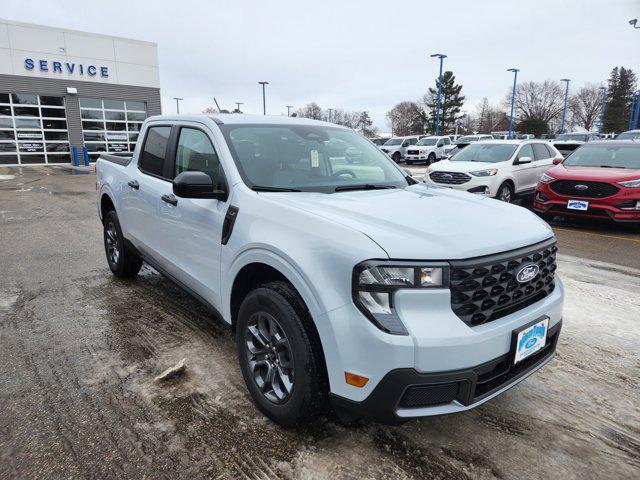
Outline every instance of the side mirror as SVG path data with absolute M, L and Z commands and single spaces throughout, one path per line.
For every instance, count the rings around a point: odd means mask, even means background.
M 226 200 L 227 192 L 223 190 L 217 190 L 214 186 L 211 177 L 206 173 L 198 171 L 185 171 L 176 176 L 173 182 L 173 192 L 177 197 L 184 198 L 216 199 L 221 200 Z
M 531 157 L 521 157 L 516 160 L 516 164 L 524 164 L 531 163 L 532 160 Z
M 553 159 L 552 162 L 555 165 L 557 165 L 562 163 L 564 159 L 561 157 L 557 157 Z

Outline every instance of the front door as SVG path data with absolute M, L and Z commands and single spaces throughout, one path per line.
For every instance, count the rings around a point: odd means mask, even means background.
M 534 151 L 531 144 L 524 144 L 521 148 L 518 154 L 518 160 L 525 158 L 529 159 L 528 163 L 517 164 L 513 166 L 514 172 L 514 176 L 516 183 L 516 192 L 519 193 L 528 190 L 533 189 L 537 183 L 537 178 Z
M 158 217 L 162 232 L 161 246 L 162 254 L 172 265 L 179 280 L 206 300 L 220 311 L 220 265 L 222 226 L 228 207 L 227 202 L 211 199 L 195 199 L 174 197 L 170 183 L 165 193 L 167 201 L 161 201 Z M 223 175 L 216 150 L 207 129 L 199 124 L 184 123 L 178 126 L 174 148 L 170 157 L 174 158 L 172 178 L 185 171 L 201 171 L 206 173 L 212 178 L 214 185 L 221 186 Z

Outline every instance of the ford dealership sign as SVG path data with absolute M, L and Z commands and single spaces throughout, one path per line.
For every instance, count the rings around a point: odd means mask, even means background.
M 86 65 L 80 63 L 70 62 L 50 61 L 42 59 L 36 60 L 29 58 L 25 58 L 24 63 L 25 69 L 32 71 L 37 69 L 42 72 L 46 72 L 61 73 L 65 72 L 71 75 L 77 75 L 82 76 L 86 74 L 91 77 L 93 77 L 99 74 L 100 77 L 108 77 L 108 67 L 104 66 Z

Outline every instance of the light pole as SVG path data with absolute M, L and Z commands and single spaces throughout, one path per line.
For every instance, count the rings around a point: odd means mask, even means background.
M 242 113 L 241 110 L 240 106 L 245 102 L 235 102 L 237 106 L 237 109 L 236 109 L 238 113 Z
M 293 108 L 293 105 L 286 105 L 287 111 L 287 116 L 290 117 L 290 109 Z
M 509 123 L 509 127 L 508 138 L 511 139 L 512 135 L 513 127 L 513 123 L 514 107 L 516 90 L 517 76 L 519 69 L 515 68 L 507 69 L 507 71 L 514 73 L 514 79 L 513 86 L 511 103 L 511 107 Z
M 606 87 L 603 86 L 601 87 L 602 93 L 601 110 L 600 115 L 600 119 L 599 132 L 603 134 L 603 119 L 605 104 L 606 91 Z
M 262 89 L 263 105 L 263 115 L 266 115 L 266 101 L 265 86 L 270 83 L 266 81 L 260 81 L 259 84 L 262 85 Z
M 632 128 L 633 130 L 637 129 L 640 112 L 640 91 L 639 91 L 637 92 L 636 93 L 636 105 L 634 118 Z
M 566 114 L 567 107 L 568 95 L 570 79 L 562 79 L 559 81 L 567 83 L 566 84 L 565 95 L 563 111 L 560 134 L 565 133 L 565 128 L 564 130 Z
M 176 111 L 178 115 L 180 113 L 179 104 L 180 101 L 184 99 L 180 97 L 173 97 L 176 101 Z
M 332 111 L 334 111 L 334 109 L 330 108 L 326 109 L 328 110 L 328 121 L 330 124 L 332 116 Z
M 631 98 L 630 111 L 628 126 L 628 130 L 631 130 L 633 125 L 634 109 L 636 101 L 636 95 L 632 94 Z
M 448 56 L 446 55 L 437 53 L 429 56 L 433 58 L 437 57 L 440 59 L 439 74 L 438 89 L 437 100 L 436 123 L 435 135 L 438 136 L 439 132 L 440 110 L 441 103 L 442 81 L 443 60 Z

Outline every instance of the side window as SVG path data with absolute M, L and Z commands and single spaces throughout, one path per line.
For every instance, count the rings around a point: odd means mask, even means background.
M 544 145 L 540 143 L 536 143 L 532 145 L 534 150 L 535 156 L 535 160 L 541 160 L 550 158 L 549 152 L 545 145 Z
M 198 171 L 203 172 L 210 176 L 214 185 L 218 185 L 220 174 L 220 166 L 217 154 L 209 138 L 203 131 L 191 128 L 183 127 L 180 131 L 177 147 L 175 162 L 174 177 L 185 171 Z
M 444 139 L 443 141 L 442 139 L 437 142 L 436 147 L 440 148 L 441 147 L 444 145 Z
M 144 172 L 152 175 L 163 176 L 163 170 L 171 128 L 170 126 L 161 126 L 157 127 L 152 127 L 148 129 L 143 149 L 141 153 L 139 168 Z
M 524 158 L 525 157 L 529 157 L 533 162 L 534 158 L 534 153 L 531 144 L 527 144 L 523 146 L 522 147 L 518 154 L 518 159 Z
M 552 158 L 556 157 L 557 153 L 554 150 L 550 145 L 544 145 L 547 150 L 548 150 L 549 156 L 548 158 Z
M 448 138 L 447 136 L 444 140 L 444 144 L 446 145 L 450 145 L 451 143 L 449 136 Z

